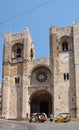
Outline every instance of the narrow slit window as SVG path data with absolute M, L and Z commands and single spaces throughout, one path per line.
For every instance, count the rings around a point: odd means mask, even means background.
M 69 73 L 67 73 L 67 81 L 69 78 Z
M 64 80 L 66 80 L 66 74 L 64 72 Z

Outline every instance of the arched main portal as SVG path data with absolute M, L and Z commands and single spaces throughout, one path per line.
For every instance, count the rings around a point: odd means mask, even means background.
M 30 113 L 38 113 L 36 112 L 40 113 L 43 112 L 47 114 L 48 117 L 50 113 L 54 113 L 52 111 L 53 106 L 52 101 L 52 97 L 50 93 L 48 91 L 44 90 L 39 90 L 41 91 L 38 91 L 32 94 L 32 96 L 30 98 Z

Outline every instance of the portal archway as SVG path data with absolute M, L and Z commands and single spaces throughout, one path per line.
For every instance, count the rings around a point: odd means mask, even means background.
M 37 91 L 32 94 L 30 98 L 30 113 L 39 113 L 43 112 L 47 114 L 48 117 L 50 114 L 51 113 L 53 113 L 52 109 L 53 111 L 52 107 L 53 109 L 52 98 L 52 97 L 50 93 L 48 91 L 44 90 L 39 90 L 41 91 Z

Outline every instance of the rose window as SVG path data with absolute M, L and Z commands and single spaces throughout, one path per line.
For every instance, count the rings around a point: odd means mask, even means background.
M 47 73 L 43 71 L 39 72 L 36 74 L 36 81 L 40 83 L 43 83 L 47 81 L 48 77 Z

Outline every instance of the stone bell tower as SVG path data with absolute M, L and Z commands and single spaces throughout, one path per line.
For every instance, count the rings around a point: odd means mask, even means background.
M 2 116 L 8 119 L 24 118 L 26 117 L 26 113 L 28 110 L 28 92 L 27 90 L 30 83 L 29 74 L 31 63 L 34 58 L 34 46 L 29 32 L 27 28 L 21 33 L 12 34 L 11 32 L 7 32 L 5 35 L 4 40 L 4 50 L 3 55 L 4 53 L 3 60 L 3 84 L 2 82 L 3 90 L 2 108 Z
M 56 116 L 57 114 L 65 112 L 69 112 L 72 116 L 72 117 L 76 117 L 76 91 L 75 70 L 74 65 L 75 67 L 75 63 L 77 64 L 79 61 L 78 59 L 77 61 L 78 56 L 77 56 L 74 61 L 74 54 L 78 55 L 78 52 L 74 51 L 74 47 L 75 49 L 75 51 L 77 46 L 78 49 L 79 44 L 78 46 L 76 45 L 79 43 L 77 42 L 76 41 L 79 36 L 77 31 L 77 33 L 76 34 L 77 28 L 77 26 L 73 25 L 74 26 L 63 27 L 51 26 L 50 31 L 50 59 L 53 72 L 52 77 L 52 83 L 54 87 L 54 115 Z M 77 85 L 77 90 L 79 90 L 78 83 Z M 76 69 L 76 71 L 76 76 L 78 73 Z M 77 91 L 77 94 L 79 94 L 79 91 Z M 78 107 L 79 105 L 79 103 L 77 103 Z M 78 25 L 78 29 L 79 31 L 79 27 Z M 76 46 L 75 48 L 75 44 Z M 75 40 L 75 43 L 74 41 Z M 79 99 L 79 96 L 78 97 Z

